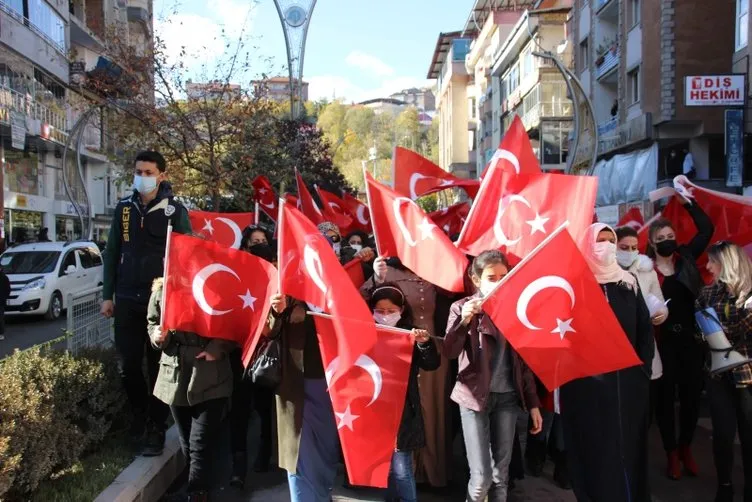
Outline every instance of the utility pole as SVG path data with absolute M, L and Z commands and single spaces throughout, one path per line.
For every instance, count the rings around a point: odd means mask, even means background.
M 312 13 L 317 0 L 274 0 L 283 29 L 285 40 L 289 79 L 290 101 L 290 109 L 291 119 L 295 120 L 299 117 L 303 100 L 302 91 L 304 58 L 307 33 Z

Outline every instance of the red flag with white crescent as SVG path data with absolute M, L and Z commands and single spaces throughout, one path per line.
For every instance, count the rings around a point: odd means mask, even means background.
M 205 239 L 235 249 L 240 249 L 243 230 L 254 223 L 254 213 L 220 213 L 192 210 L 188 214 L 193 231 Z
M 400 194 L 415 200 L 421 196 L 456 187 L 464 189 L 471 198 L 475 197 L 480 184 L 478 180 L 472 180 L 460 178 L 449 173 L 428 159 L 410 150 L 396 146 L 393 159 L 394 181 L 394 190 Z
M 336 224 L 340 229 L 344 237 L 347 234 L 353 222 L 353 217 L 348 210 L 344 201 L 332 193 L 322 189 L 315 185 L 314 187 L 322 203 L 322 211 L 326 219 Z
M 519 115 L 515 115 L 511 125 L 504 135 L 495 153 L 485 168 L 480 177 L 481 181 L 486 175 L 492 166 L 518 174 L 533 174 L 542 173 L 539 162 L 530 142 L 529 137 Z
M 302 213 L 312 221 L 316 225 L 326 221 L 323 213 L 314 200 L 303 180 L 296 168 L 295 172 L 298 195 L 298 207 Z
M 386 487 L 392 457 L 394 453 L 405 402 L 414 345 L 414 340 L 409 331 L 386 327 L 376 326 L 377 339 L 373 347 L 358 358 L 354 365 L 335 383 L 330 383 L 329 390 L 350 483 L 357 486 Z M 315 320 L 327 382 L 341 364 L 337 349 L 335 327 L 331 318 L 316 316 Z
M 372 230 L 370 211 L 368 206 L 358 199 L 345 192 L 342 199 L 351 215 L 353 216 L 353 221 L 350 230 L 359 230 L 370 234 Z
M 637 231 L 644 226 L 645 222 L 642 213 L 640 209 L 636 207 L 633 207 L 629 209 L 619 221 L 617 227 L 627 226 Z
M 267 176 L 259 175 L 251 183 L 254 188 L 254 201 L 258 203 L 258 208 L 274 221 L 276 221 L 278 213 L 278 198 Z
M 640 360 L 609 305 L 601 288 L 569 233 L 562 230 L 510 272 L 483 304 L 483 308 L 494 324 L 548 389 L 552 390 L 574 379 L 601 374 L 641 364 Z
M 280 289 L 282 293 L 306 302 L 333 315 L 337 338 L 337 352 L 341 361 L 340 369 L 343 374 L 353 365 L 360 355 L 371 349 L 376 341 L 376 334 L 372 314 L 350 277 L 341 265 L 330 244 L 309 219 L 296 209 L 285 203 L 281 203 L 279 220 L 278 261 L 281 284 Z
M 365 172 L 366 188 L 373 217 L 374 234 L 379 254 L 385 256 L 398 257 L 405 266 L 421 278 L 447 291 L 464 292 L 464 279 L 468 259 L 452 244 L 447 235 L 443 233 L 413 200 L 402 196 L 374 179 L 370 174 Z
M 270 263 L 249 253 L 190 236 L 181 235 L 172 232 L 168 247 L 162 324 L 165 329 L 193 332 L 205 337 L 226 339 L 236 341 L 243 349 L 244 364 L 249 363 L 259 337 L 265 325 L 270 306 L 270 299 L 277 289 L 277 271 Z
M 462 202 L 440 210 L 429 213 L 428 215 L 436 224 L 440 228 L 448 235 L 452 236 L 459 233 L 469 213 L 470 205 L 466 202 Z

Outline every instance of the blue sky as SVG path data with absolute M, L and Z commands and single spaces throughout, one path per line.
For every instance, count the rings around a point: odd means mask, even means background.
M 309 29 L 305 56 L 304 79 L 310 83 L 309 94 L 312 99 L 335 96 L 355 101 L 386 95 L 404 88 L 424 85 L 438 33 L 462 29 L 474 0 L 374 0 L 367 2 L 360 0 L 318 0 Z M 174 0 L 155 0 L 156 32 L 164 39 L 169 53 L 177 55 L 183 46 L 187 47 L 189 65 L 211 60 L 224 52 L 226 46 L 219 40 L 222 28 L 235 41 L 242 32 L 254 47 L 252 55 L 260 71 L 286 75 L 284 37 L 273 0 L 259 0 L 254 4 L 246 0 L 183 0 L 177 5 Z M 178 13 L 169 15 L 176 7 Z

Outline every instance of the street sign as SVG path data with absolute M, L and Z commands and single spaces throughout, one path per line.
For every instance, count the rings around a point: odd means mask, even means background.
M 726 187 L 742 187 L 742 182 L 744 161 L 743 140 L 744 134 L 743 113 L 743 109 L 730 109 L 725 111 L 725 146 L 726 168 Z
M 11 147 L 18 150 L 24 150 L 25 146 L 26 128 L 26 118 L 24 114 L 15 111 L 11 111 L 10 119 L 11 119 Z

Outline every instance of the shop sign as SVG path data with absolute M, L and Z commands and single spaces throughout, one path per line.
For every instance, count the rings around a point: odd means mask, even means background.
M 742 187 L 742 180 L 744 159 L 743 142 L 743 109 L 731 109 L 725 111 L 725 146 L 726 168 L 726 187 Z
M 28 203 L 27 198 L 25 195 L 17 195 L 16 198 L 16 206 L 20 208 L 26 208 Z
M 743 106 L 745 99 L 745 90 L 746 86 L 745 75 L 739 74 L 732 74 L 728 75 L 690 76 L 685 77 L 685 106 Z
M 26 116 L 20 112 L 12 111 L 10 116 L 11 134 L 11 147 L 18 150 L 24 150 L 25 146 L 26 128 Z
M 612 226 L 617 224 L 619 219 L 619 205 L 612 205 L 608 206 L 595 207 L 595 211 L 598 219 L 598 222 L 605 223 Z

